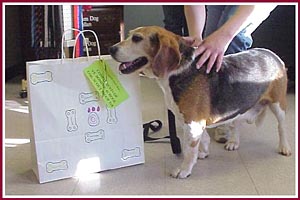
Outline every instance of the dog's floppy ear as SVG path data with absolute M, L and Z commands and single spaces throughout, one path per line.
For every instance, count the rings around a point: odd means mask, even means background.
M 169 36 L 165 34 L 155 33 L 157 34 L 153 35 L 151 39 L 150 39 L 153 44 L 157 45 L 157 53 L 155 54 L 152 66 L 153 73 L 158 77 L 163 78 L 169 72 L 176 69 L 179 66 L 180 60 L 179 44 L 177 38 L 174 36 Z

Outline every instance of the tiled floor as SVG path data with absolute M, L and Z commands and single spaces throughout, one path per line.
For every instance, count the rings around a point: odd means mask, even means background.
M 29 117 L 27 112 L 27 103 L 17 97 L 20 89 L 19 81 L 13 81 L 5 86 L 6 99 L 5 104 L 5 164 L 5 195 L 12 195 L 99 195 L 241 195 L 245 196 L 264 195 L 285 195 L 292 196 L 296 194 L 295 188 L 295 178 L 297 174 L 295 165 L 297 156 L 295 149 L 295 94 L 288 94 L 289 107 L 287 112 L 288 136 L 293 152 L 292 156 L 286 158 L 276 153 L 278 142 L 277 126 L 275 118 L 269 111 L 262 126 L 256 129 L 254 125 L 244 125 L 244 131 L 241 135 L 241 144 L 239 150 L 230 152 L 224 150 L 223 144 L 216 143 L 213 139 L 210 148 L 210 156 L 204 160 L 199 160 L 195 166 L 192 174 L 188 179 L 182 180 L 173 179 L 169 175 L 170 170 L 180 164 L 183 156 L 177 156 L 172 153 L 169 143 L 145 143 L 145 154 L 146 160 L 145 164 L 93 174 L 83 177 L 74 178 L 43 184 L 39 184 L 31 169 L 30 143 L 29 138 Z M 144 122 L 159 118 L 166 124 L 166 109 L 163 105 L 163 99 L 162 94 L 156 83 L 152 80 L 141 78 L 143 109 L 143 118 Z M 157 134 L 166 135 L 168 129 L 164 128 Z

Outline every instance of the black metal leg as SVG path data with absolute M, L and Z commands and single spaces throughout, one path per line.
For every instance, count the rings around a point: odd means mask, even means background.
M 171 110 L 168 110 L 168 116 L 169 130 L 170 140 L 173 154 L 180 154 L 181 152 L 181 146 L 179 138 L 177 137 L 176 128 L 175 116 Z
M 175 116 L 170 109 L 169 111 L 168 109 L 168 116 L 169 132 L 169 136 L 167 136 L 160 138 L 154 138 L 149 136 L 149 131 L 156 132 L 160 130 L 162 126 L 162 122 L 158 120 L 155 120 L 148 123 L 143 124 L 143 131 L 144 141 L 146 142 L 150 142 L 165 138 L 169 138 L 170 140 L 172 151 L 175 154 L 180 154 L 181 152 L 181 147 L 180 140 L 177 136 L 176 131 L 176 125 Z

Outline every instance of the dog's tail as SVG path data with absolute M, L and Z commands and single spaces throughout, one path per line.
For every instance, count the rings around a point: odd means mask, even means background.
M 267 107 L 264 107 L 261 112 L 260 112 L 256 118 L 255 123 L 256 126 L 259 127 L 261 126 L 264 119 L 266 115 L 266 113 Z

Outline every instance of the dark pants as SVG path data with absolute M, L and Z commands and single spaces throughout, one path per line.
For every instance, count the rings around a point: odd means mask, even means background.
M 163 5 L 162 8 L 163 8 L 164 18 L 165 29 L 166 29 L 178 35 L 184 36 L 188 36 L 188 30 L 184 12 L 184 6 L 182 5 Z

